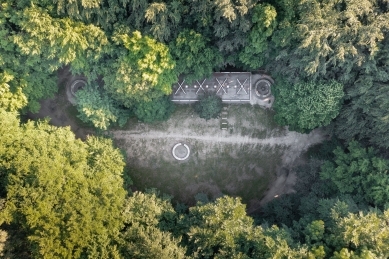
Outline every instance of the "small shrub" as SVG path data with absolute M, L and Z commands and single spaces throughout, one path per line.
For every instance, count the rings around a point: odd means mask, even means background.
M 204 119 L 208 120 L 212 118 L 217 118 L 219 115 L 221 111 L 222 107 L 222 101 L 220 97 L 214 94 L 210 94 L 212 95 L 206 95 L 197 102 L 194 107 L 195 112 L 199 114 L 200 118 L 204 118 Z

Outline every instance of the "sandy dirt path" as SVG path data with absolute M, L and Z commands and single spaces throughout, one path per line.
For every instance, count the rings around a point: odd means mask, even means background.
M 119 131 L 113 131 L 114 138 L 119 139 L 123 138 L 128 139 L 128 138 L 137 139 L 163 139 L 167 138 L 182 139 L 193 139 L 202 141 L 222 143 L 239 144 L 249 144 L 272 145 L 298 145 L 299 147 L 304 149 L 304 147 L 321 142 L 323 140 L 323 136 L 317 131 L 314 131 L 309 134 L 302 134 L 295 132 L 288 132 L 286 136 L 280 137 L 273 137 L 262 139 L 253 138 L 246 136 L 226 136 L 222 134 L 216 135 L 189 135 L 177 133 L 171 133 L 167 134 L 163 132 L 155 131 L 142 132 L 138 131 Z

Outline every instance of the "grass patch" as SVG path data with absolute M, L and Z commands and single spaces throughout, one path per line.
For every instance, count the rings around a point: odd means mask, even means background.
M 243 136 L 249 136 L 253 138 L 257 138 L 262 139 L 270 137 L 277 137 L 284 136 L 286 132 L 285 128 L 278 125 L 274 120 L 274 116 L 275 112 L 269 109 L 263 109 L 257 105 L 243 104 L 245 105 L 239 104 L 241 105 L 230 105 L 228 110 L 229 114 L 229 120 L 233 122 L 233 126 L 235 131 L 239 132 Z
M 135 157 L 129 159 L 128 164 L 130 169 L 129 174 L 135 186 L 141 190 L 152 187 L 157 188 L 163 192 L 173 195 L 176 202 L 183 202 L 190 205 L 194 205 L 194 196 L 198 193 L 206 193 L 210 198 L 214 198 L 224 194 L 241 197 L 246 204 L 252 199 L 261 199 L 270 182 L 275 179 L 276 171 L 276 165 L 280 164 L 282 149 L 278 149 L 268 146 L 262 146 L 250 144 L 245 145 L 231 144 L 218 144 L 211 147 L 207 143 L 190 140 L 191 151 L 191 155 L 188 161 L 182 162 L 174 160 L 168 150 L 166 150 L 165 156 L 157 152 L 149 153 L 145 162 L 143 157 L 141 161 Z M 137 147 L 138 149 L 146 149 L 145 142 Z M 144 164 L 150 164 L 146 168 Z M 204 150 L 208 151 L 204 154 Z
M 121 139 L 116 141 L 118 146 L 128 151 L 128 174 L 131 178 L 135 187 L 140 190 L 148 188 L 157 188 L 163 192 L 174 196 L 175 201 L 193 205 L 195 201 L 194 198 L 197 193 L 206 193 L 211 199 L 224 194 L 242 197 L 244 203 L 248 203 L 252 200 L 260 200 L 276 176 L 277 165 L 282 164 L 282 156 L 287 147 L 282 146 L 220 142 L 211 140 L 202 140 L 194 138 L 175 139 L 171 138 L 141 138 L 142 133 L 152 131 L 169 134 L 173 132 L 180 135 L 207 136 L 222 137 L 221 125 L 222 119 L 205 120 L 198 117 L 191 105 L 177 105 L 174 112 L 169 120 L 148 124 L 139 122 L 133 118 L 124 129 L 140 132 L 136 137 L 125 140 Z M 275 112 L 246 104 L 248 105 L 228 105 L 228 137 L 250 136 L 251 138 L 262 139 L 270 137 L 284 136 L 286 132 L 285 128 L 277 126 L 273 118 Z M 174 160 L 170 150 L 178 141 L 186 143 L 191 147 L 191 154 L 188 160 L 183 162 Z

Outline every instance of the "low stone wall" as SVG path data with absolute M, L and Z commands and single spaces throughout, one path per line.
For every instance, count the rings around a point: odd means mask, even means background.
M 66 86 L 66 94 L 68 101 L 74 105 L 76 104 L 76 99 L 75 92 L 80 89 L 87 84 L 88 79 L 85 76 L 79 75 L 72 76 L 68 79 Z

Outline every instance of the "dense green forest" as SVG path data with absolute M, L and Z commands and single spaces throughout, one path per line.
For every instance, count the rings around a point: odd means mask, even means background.
M 346 258 L 389 258 L 389 253 L 389 78 L 389 0 L 163 0 L 0 0 L 0 256 L 7 258 Z M 202 198 L 195 207 L 172 203 L 171 198 L 152 189 L 141 192 L 125 191 L 122 174 L 125 169 L 123 154 L 105 137 L 90 137 L 83 143 L 69 129 L 50 126 L 47 121 L 25 122 L 19 115 L 40 110 L 39 101 L 53 96 L 58 91 L 56 70 L 68 65 L 73 74 L 83 74 L 89 79 L 88 86 L 79 91 L 77 107 L 82 120 L 104 130 L 115 124 L 123 125 L 133 115 L 146 122 L 167 119 L 174 108 L 168 97 L 180 74 L 186 74 L 189 80 L 198 79 L 229 67 L 243 71 L 265 70 L 276 79 L 274 85 L 276 121 L 296 131 L 307 133 L 320 126 L 332 139 L 312 149 L 307 163 L 295 169 L 298 175 L 295 193 L 279 197 L 266 205 L 258 215 L 247 215 L 240 198 L 224 196 L 212 202 Z

